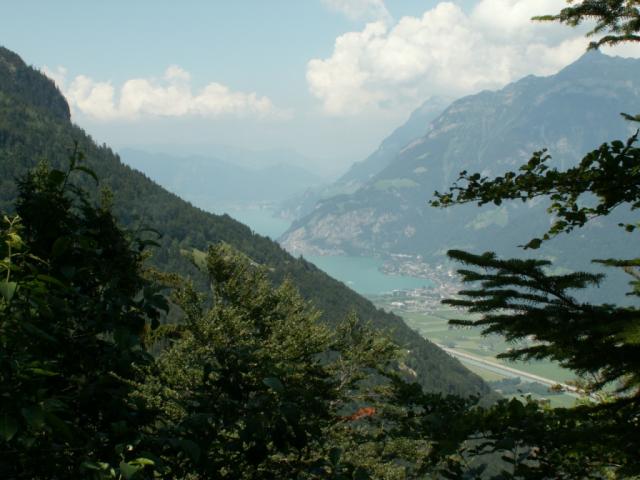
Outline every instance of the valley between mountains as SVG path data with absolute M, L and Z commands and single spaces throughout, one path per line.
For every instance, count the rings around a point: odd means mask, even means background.
M 640 2 L 633 0 L 590 1 L 488 0 L 417 2 L 319 0 L 314 2 L 106 2 L 66 7 L 27 0 L 1 9 L 0 26 L 8 46 L 0 46 L 0 478 L 10 480 L 427 480 L 640 479 L 640 259 L 635 235 L 640 231 Z

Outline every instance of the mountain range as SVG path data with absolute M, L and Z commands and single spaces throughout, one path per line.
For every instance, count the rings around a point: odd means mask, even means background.
M 485 91 L 456 100 L 424 127 L 422 135 L 405 144 L 356 190 L 317 202 L 307 215 L 297 220 L 279 241 L 286 249 L 295 254 L 386 256 L 390 254 L 418 255 L 432 263 L 445 262 L 444 252 L 453 248 L 480 251 L 492 250 L 504 255 L 523 255 L 520 245 L 546 232 L 550 221 L 544 201 L 483 206 L 466 205 L 440 210 L 428 205 L 435 191 L 446 192 L 463 170 L 494 177 L 524 164 L 536 150 L 547 148 L 552 157 L 551 165 L 564 167 L 575 164 L 582 156 L 602 143 L 615 139 L 626 140 L 635 130 L 636 126 L 622 118 L 621 112 L 636 114 L 640 109 L 640 60 L 606 56 L 596 51 L 588 53 L 556 74 L 545 77 L 528 76 L 497 91 Z M 616 225 L 621 212 L 608 219 L 594 221 L 576 234 L 558 236 L 534 254 L 561 261 L 564 266 L 572 267 L 609 250 L 623 256 L 629 250 L 628 239 Z
M 279 215 L 292 220 L 296 220 L 305 216 L 320 205 L 323 201 L 339 195 L 354 193 L 378 173 L 389 165 L 404 146 L 413 140 L 422 136 L 430 122 L 443 112 L 446 106 L 450 103 L 450 99 L 440 96 L 436 96 L 426 100 L 422 105 L 412 112 L 407 121 L 384 139 L 376 150 L 364 160 L 355 163 L 337 180 L 329 185 L 308 189 L 301 194 L 289 198 L 281 203 Z
M 322 320 L 333 327 L 351 312 L 355 312 L 361 320 L 388 332 L 407 352 L 406 362 L 407 370 L 426 390 L 446 393 L 491 395 L 490 389 L 482 380 L 436 346 L 408 327 L 400 317 L 375 308 L 373 304 L 303 259 L 293 257 L 270 239 L 253 233 L 249 228 L 226 215 L 216 215 L 203 211 L 161 187 L 142 173 L 124 164 L 116 153 L 106 145 L 98 145 L 86 132 L 72 123 L 68 104 L 53 82 L 37 70 L 29 66 L 14 52 L 0 46 L 0 211 L 11 213 L 16 196 L 16 180 L 44 159 L 57 168 L 65 168 L 71 151 L 77 146 L 85 157 L 84 164 L 95 171 L 100 180 L 98 189 L 88 176 L 83 184 L 97 196 L 105 189 L 113 192 L 113 212 L 125 228 L 138 231 L 145 227 L 152 227 L 160 232 L 159 244 L 149 261 L 158 269 L 177 273 L 190 278 L 202 288 L 208 287 L 203 279 L 183 253 L 194 249 L 205 250 L 209 244 L 225 242 L 267 268 L 274 283 L 278 284 L 289 278 L 305 298 L 322 312 Z
M 184 199 L 205 210 L 210 210 L 221 204 L 262 202 L 275 204 L 313 187 L 326 183 L 325 179 L 300 167 L 284 163 L 274 164 L 259 168 L 242 167 L 235 162 L 225 161 L 215 157 L 190 155 L 186 156 L 171 155 L 124 148 L 118 152 L 124 163 L 148 175 L 151 179 Z

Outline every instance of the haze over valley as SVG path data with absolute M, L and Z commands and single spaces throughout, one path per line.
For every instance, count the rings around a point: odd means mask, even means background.
M 530 76 L 499 89 L 452 100 L 441 97 L 428 98 L 366 158 L 353 164 L 343 175 L 331 181 L 289 164 L 269 164 L 259 152 L 244 152 L 243 160 L 233 165 L 211 157 L 179 157 L 127 149 L 119 151 L 124 162 L 149 175 L 151 179 L 202 209 L 215 213 L 226 213 L 249 226 L 255 232 L 279 241 L 292 255 L 300 255 L 362 295 L 414 322 L 409 324 L 430 338 L 460 347 L 464 342 L 455 342 L 433 330 L 424 330 L 422 322 L 430 318 L 452 319 L 457 313 L 441 308 L 440 301 L 455 295 L 461 286 L 454 272 L 456 267 L 445 258 L 446 249 L 462 248 L 480 252 L 493 249 L 507 256 L 521 253 L 519 246 L 547 229 L 544 211 L 548 205 L 537 201 L 500 206 L 460 207 L 452 211 L 441 211 L 427 204 L 435 190 L 444 191 L 461 170 L 473 170 L 496 176 L 525 162 L 534 151 L 546 147 L 559 167 L 575 164 L 583 154 L 610 138 L 623 138 L 633 133 L 633 128 L 618 113 L 640 109 L 639 60 L 608 56 L 590 51 L 554 75 L 543 77 Z M 556 268 L 575 269 L 590 252 L 613 248 L 622 255 L 633 255 L 624 232 L 614 227 L 619 220 L 614 216 L 589 226 L 590 237 L 569 235 L 552 240 L 531 256 L 554 259 Z M 590 298 L 625 300 L 619 293 L 624 277 L 591 292 Z M 489 359 L 502 350 L 478 338 L 467 342 L 466 352 L 485 354 Z M 557 382 L 571 381 L 571 373 L 558 368 L 551 376 Z M 524 370 L 554 369 L 549 363 L 548 367 L 520 365 Z M 598 120 L 603 116 L 613 119 L 602 126 Z M 495 378 L 496 370 L 489 368 L 488 378 Z M 482 363 L 472 365 L 482 373 Z M 282 160 L 293 157 L 282 151 Z M 256 170 L 260 160 L 267 166 Z

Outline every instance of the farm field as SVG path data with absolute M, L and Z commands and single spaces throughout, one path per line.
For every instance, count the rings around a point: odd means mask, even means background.
M 408 325 L 433 342 L 499 363 L 505 364 L 510 367 L 557 381 L 563 383 L 574 378 L 573 373 L 551 362 L 511 362 L 496 358 L 498 354 L 506 351 L 514 346 L 498 336 L 481 337 L 479 329 L 473 328 L 449 326 L 448 321 L 455 318 L 461 319 L 468 318 L 468 315 L 452 309 L 443 309 L 428 313 L 393 311 L 403 317 Z
M 498 335 L 482 337 L 479 329 L 474 327 L 459 327 L 448 325 L 449 320 L 471 318 L 469 314 L 452 308 L 437 308 L 427 312 L 411 311 L 398 307 L 397 302 L 393 305 L 383 297 L 373 298 L 377 306 L 389 310 L 403 317 L 407 324 L 426 338 L 439 345 L 517 370 L 549 379 L 563 384 L 575 378 L 572 372 L 548 361 L 524 362 L 512 362 L 495 357 L 513 346 Z M 507 397 L 531 395 L 535 399 L 548 399 L 552 406 L 565 407 L 573 405 L 577 396 L 569 394 L 553 394 L 539 383 L 532 383 L 523 378 L 518 384 L 517 375 L 499 371 L 459 358 L 465 366 L 478 375 Z M 516 382 L 505 387 L 505 383 Z

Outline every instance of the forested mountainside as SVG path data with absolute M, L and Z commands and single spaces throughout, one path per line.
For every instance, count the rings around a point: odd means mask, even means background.
M 435 191 L 445 192 L 463 170 L 494 176 L 516 168 L 527 161 L 535 150 L 548 147 L 555 165 L 567 166 L 575 163 L 588 151 L 611 139 L 626 140 L 635 127 L 620 116 L 621 112 L 640 111 L 640 60 L 606 56 L 598 52 L 589 52 L 573 64 L 549 77 L 528 76 L 497 91 L 486 91 L 457 100 L 430 124 L 424 136 L 405 146 L 389 165 L 353 194 L 338 196 L 320 203 L 312 213 L 294 224 L 280 242 L 293 253 L 355 254 L 363 255 L 397 253 L 419 254 L 434 262 L 443 261 L 446 250 L 453 248 L 477 251 L 493 250 L 505 255 L 521 254 L 516 247 L 545 232 L 548 226 L 544 202 L 515 203 L 478 207 L 467 205 L 441 211 L 428 205 Z M 589 234 L 557 237 L 536 254 L 561 260 L 568 266 L 578 264 L 605 245 L 625 255 L 629 241 L 616 225 L 618 219 L 612 218 L 605 221 L 596 221 L 588 226 Z
M 251 232 L 249 228 L 227 216 L 214 215 L 198 209 L 162 188 L 141 173 L 123 164 L 107 145 L 98 145 L 81 129 L 71 123 L 69 109 L 63 97 L 52 82 L 36 70 L 28 66 L 15 54 L 0 47 L 0 210 L 10 211 L 17 193 L 15 179 L 44 159 L 56 166 L 65 166 L 75 141 L 86 157 L 85 164 L 96 172 L 100 180 L 100 188 L 107 187 L 114 193 L 113 213 L 128 229 L 155 228 L 163 234 L 150 262 L 163 270 L 194 276 L 198 273 L 180 252 L 184 249 L 203 249 L 216 242 L 229 243 L 255 261 L 268 267 L 275 284 L 289 277 L 305 298 L 322 311 L 324 320 L 333 326 L 353 310 L 361 319 L 370 321 L 375 327 L 392 331 L 394 339 L 410 351 L 406 364 L 416 372 L 418 382 L 430 391 L 450 392 L 464 395 L 489 393 L 489 389 L 481 379 L 467 370 L 457 361 L 407 327 L 399 317 L 376 309 L 370 302 L 304 260 L 292 257 L 275 242 Z
M 292 219 L 299 219 L 307 215 L 324 201 L 338 195 L 351 194 L 367 183 L 367 181 L 387 167 L 406 145 L 411 141 L 420 137 L 425 133 L 430 122 L 440 115 L 452 100 L 445 97 L 432 97 L 411 113 L 408 120 L 384 139 L 376 150 L 365 159 L 354 163 L 344 175 L 330 185 L 319 188 L 310 189 L 283 202 L 280 209 L 280 215 Z

